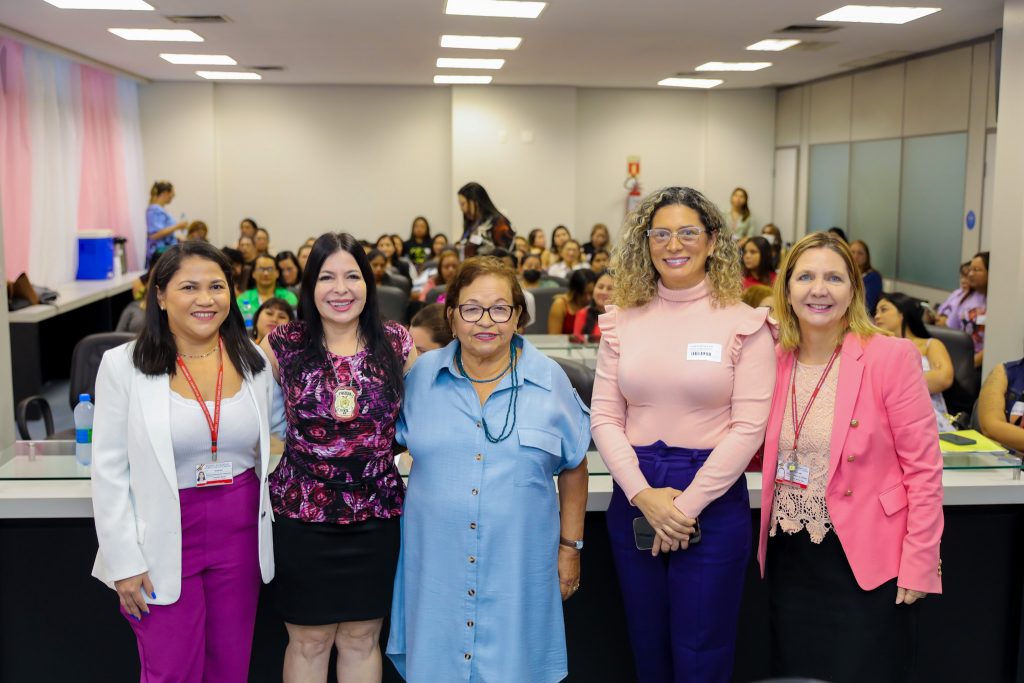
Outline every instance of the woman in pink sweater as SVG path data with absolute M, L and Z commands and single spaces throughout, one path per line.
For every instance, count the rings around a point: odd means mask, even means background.
M 614 303 L 600 319 L 602 338 L 592 402 L 592 435 L 615 481 L 607 518 L 640 683 L 730 681 L 737 619 L 751 540 L 751 515 L 744 471 L 762 442 L 775 380 L 775 357 L 766 309 L 753 309 L 740 302 L 740 274 L 735 244 L 716 207 L 695 189 L 674 187 L 651 193 L 627 219 L 614 262 L 616 277 Z M 639 550 L 633 524 L 649 524 L 656 534 L 651 548 Z

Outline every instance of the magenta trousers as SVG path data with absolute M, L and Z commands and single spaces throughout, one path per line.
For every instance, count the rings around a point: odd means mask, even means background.
M 136 635 L 141 666 L 140 683 L 243 683 L 247 681 L 256 612 L 261 580 L 258 553 L 258 531 L 259 479 L 251 469 L 236 478 L 231 485 L 200 489 L 192 488 L 180 490 L 182 533 L 182 567 L 181 594 L 177 602 L 169 605 L 149 605 L 150 612 L 139 621 L 122 611 Z

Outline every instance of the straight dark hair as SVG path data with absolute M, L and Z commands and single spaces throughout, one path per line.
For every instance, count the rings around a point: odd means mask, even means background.
M 505 222 L 509 222 L 496 207 L 483 186 L 475 182 L 470 182 L 461 187 L 457 194 L 474 203 L 477 209 L 472 220 L 464 214 L 464 236 L 468 235 L 471 231 L 480 225 L 497 217 L 505 218 Z
M 367 351 L 367 369 L 370 374 L 382 380 L 391 400 L 399 400 L 403 392 L 403 361 L 388 337 L 379 308 L 377 289 L 369 260 L 359 241 L 348 233 L 325 233 L 319 237 L 313 245 L 304 270 L 300 295 L 298 317 L 306 324 L 307 330 L 304 348 L 300 351 L 303 363 L 325 366 L 328 361 L 323 324 L 315 299 L 316 284 L 325 261 L 338 251 L 344 251 L 354 257 L 366 286 L 366 299 L 358 320 L 358 333 Z
M 238 307 L 232 286 L 232 273 L 230 261 L 220 250 L 206 242 L 198 241 L 187 241 L 173 246 L 164 251 L 151 274 L 146 294 L 145 324 L 135 344 L 133 355 L 133 365 L 146 376 L 176 375 L 177 348 L 169 326 L 167 313 L 160 309 L 157 293 L 166 291 L 170 281 L 177 272 L 186 258 L 203 258 L 216 264 L 222 272 L 228 289 L 230 307 L 227 317 L 220 327 L 220 334 L 228 357 L 239 372 L 250 377 L 265 369 L 265 360 L 247 334 L 243 317 Z
M 426 241 L 432 240 L 431 234 L 431 230 L 429 222 L 424 216 L 416 216 L 411 224 L 409 241 L 414 243 L 417 239 L 415 235 L 415 226 L 418 221 L 423 221 L 426 227 L 426 234 L 423 239 Z
M 277 253 L 274 257 L 275 263 L 277 264 L 279 272 L 278 286 L 282 288 L 289 286 L 284 283 L 280 274 L 281 270 L 280 265 L 283 261 L 292 261 L 298 272 L 296 285 L 302 282 L 302 268 L 299 263 L 296 255 L 290 251 L 283 251 Z
M 900 336 L 905 337 L 908 329 L 916 337 L 925 339 L 932 338 L 931 334 L 927 329 L 923 321 L 923 312 L 920 301 L 902 293 L 894 292 L 892 293 L 883 293 L 880 297 L 880 301 L 886 301 L 895 307 L 902 316 L 903 320 L 901 325 Z
M 759 282 L 765 285 L 772 286 L 771 275 L 773 271 L 772 262 L 772 253 L 771 246 L 763 236 L 758 235 L 748 239 L 747 244 L 752 244 L 758 249 L 760 257 L 759 265 L 756 270 L 752 271 L 743 266 L 745 276 L 753 277 Z

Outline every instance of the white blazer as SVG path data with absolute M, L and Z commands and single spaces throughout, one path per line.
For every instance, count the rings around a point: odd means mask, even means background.
M 115 581 L 148 572 L 157 597 L 146 601 L 158 605 L 175 604 L 181 593 L 182 552 L 180 503 L 171 435 L 169 375 L 149 377 L 137 370 L 132 363 L 134 341 L 106 351 L 99 368 L 96 384 L 92 461 L 92 499 L 99 548 L 92 574 L 113 589 Z M 243 386 L 255 404 L 260 419 L 260 450 L 256 470 L 262 489 L 258 513 L 259 561 L 264 584 L 273 579 L 272 511 L 267 483 L 271 432 L 279 432 L 284 423 L 283 406 L 274 404 L 275 382 L 268 362 L 264 370 L 251 378 L 243 377 Z

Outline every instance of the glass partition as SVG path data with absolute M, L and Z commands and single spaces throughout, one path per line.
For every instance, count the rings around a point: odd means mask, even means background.
M 822 231 L 836 225 L 845 230 L 848 226 L 848 202 L 850 163 L 850 145 L 846 143 L 814 145 L 810 148 L 809 163 L 809 199 L 807 223 L 808 232 Z
M 901 139 L 892 139 L 853 143 L 851 148 L 850 171 L 849 236 L 851 240 L 860 239 L 867 243 L 870 249 L 872 265 L 883 277 L 895 278 L 897 269 L 897 247 L 900 212 L 900 183 Z

